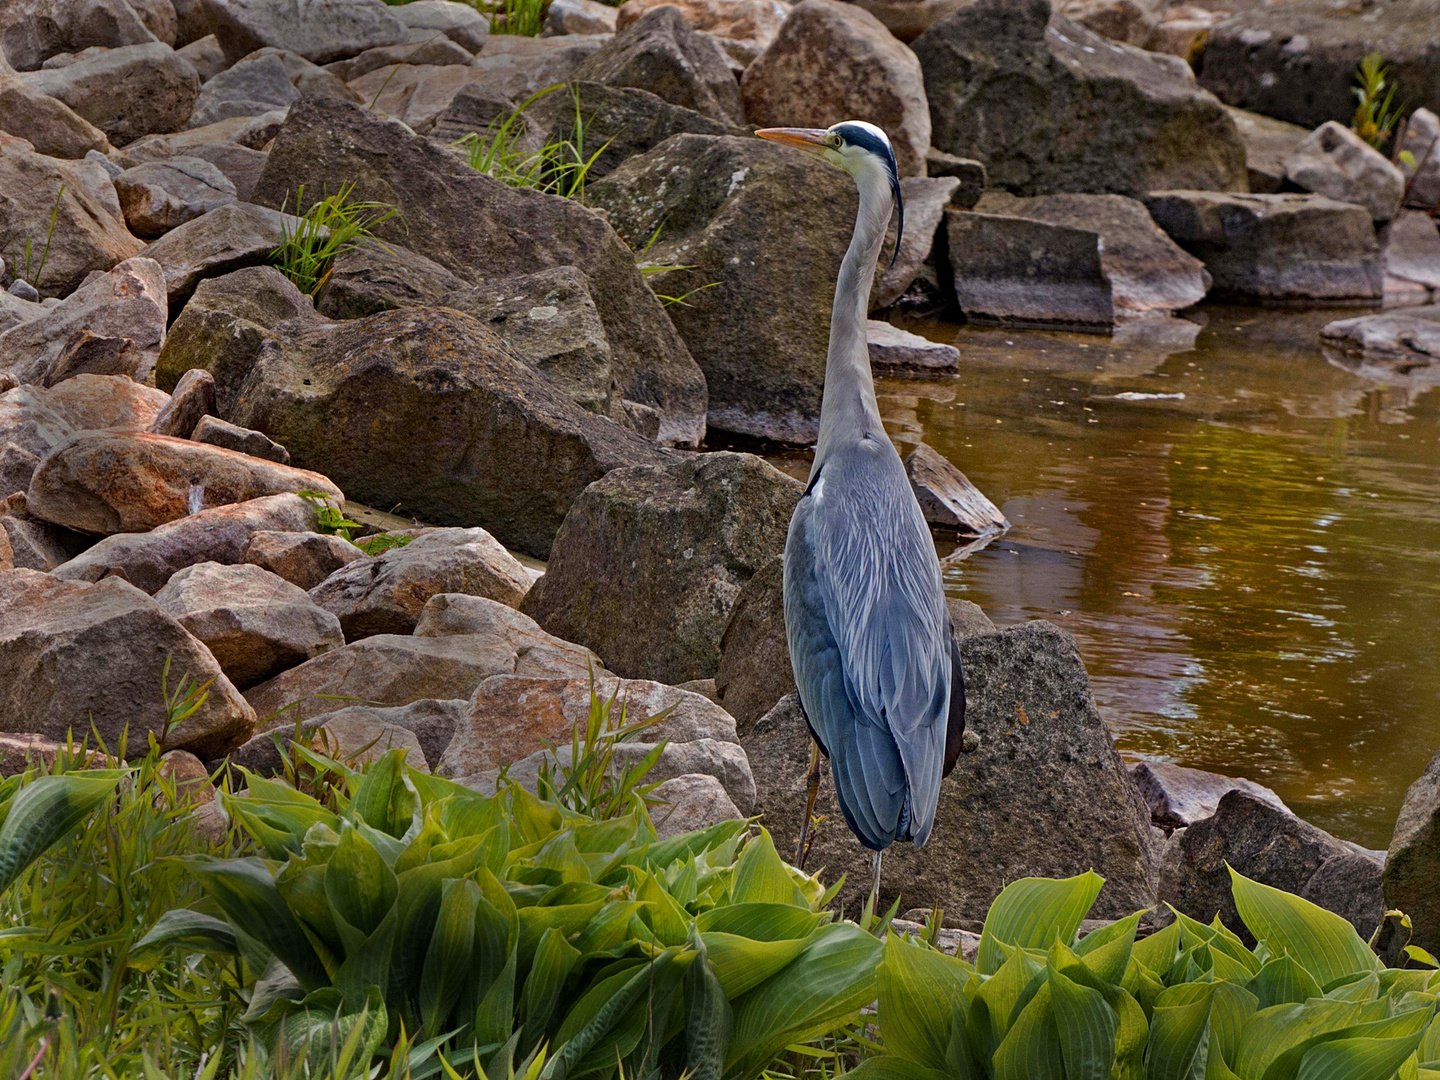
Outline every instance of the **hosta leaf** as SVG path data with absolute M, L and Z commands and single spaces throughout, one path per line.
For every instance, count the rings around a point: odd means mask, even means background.
M 518 910 L 519 928 L 519 954 L 522 965 L 528 968 L 540 938 L 547 929 L 555 928 L 567 937 L 584 929 L 605 904 L 597 901 L 592 903 L 546 907 L 523 907 Z
M 1051 1003 L 1067 1080 L 1108 1080 L 1115 1057 L 1115 1040 L 1118 1024 L 1118 1017 L 1098 991 L 1073 981 L 1051 966 L 1048 977 Z
M 397 909 L 393 905 L 376 928 L 353 948 L 349 948 L 332 981 L 334 988 L 342 993 L 347 1011 L 352 1012 L 362 1008 L 372 989 L 382 994 L 389 984 L 389 975 L 397 921 Z
M 623 943 L 628 937 L 630 919 L 645 907 L 639 901 L 613 901 L 604 905 L 575 940 L 575 946 L 585 956 L 611 949 Z
M 1066 1072 L 1051 1000 L 1051 986 L 1044 983 L 1018 1016 L 994 1054 L 993 1063 L 994 1080 L 1065 1080 Z
M 270 868 L 258 858 L 220 860 L 206 856 L 188 856 L 185 862 L 210 897 L 218 903 L 230 923 L 262 943 L 292 972 L 307 993 L 330 984 L 324 967 L 305 933 L 279 894 Z
M 912 944 L 892 934 L 884 945 L 883 960 L 877 971 L 878 1008 L 883 1041 L 890 1052 L 935 1069 L 944 1070 L 947 1066 L 947 1052 L 957 1012 L 962 1020 L 967 1006 L 963 991 L 972 973 L 963 962 L 925 947 Z
M 731 893 L 732 903 L 761 902 L 794 905 L 804 908 L 808 906 L 804 895 L 794 881 L 776 850 L 770 834 L 762 828 L 759 835 L 749 842 L 735 864 Z
M 482 898 L 479 886 L 471 879 L 453 879 L 443 883 L 440 903 L 418 987 L 418 1003 L 424 1034 L 433 1037 L 442 1033 L 471 973 L 471 962 L 476 924 L 475 912 Z
M 1394 1038 L 1349 1038 L 1330 1041 L 1312 1048 L 1305 1055 L 1297 1074 L 1297 1080 L 1389 1080 L 1414 1051 L 1420 1039 L 1418 1035 Z
M 733 1015 L 726 994 L 708 961 L 707 950 L 699 933 L 692 930 L 689 941 L 696 955 L 685 975 L 686 1018 L 685 1023 L 686 1055 L 686 1070 L 692 1080 L 722 1080 L 724 1065 L 733 1027 Z
M 339 842 L 325 869 L 325 889 L 340 936 L 347 950 L 358 946 L 359 940 L 370 936 L 396 905 L 398 886 L 396 876 L 372 845 L 359 831 L 347 825 L 342 825 Z
M 945 1072 L 929 1068 L 891 1053 L 863 1059 L 857 1067 L 845 1073 L 846 1080 L 954 1080 Z
M 882 949 L 881 943 L 854 925 L 841 923 L 820 928 L 797 959 L 773 977 L 733 1002 L 734 1028 L 726 1066 L 726 1077 L 736 1080 L 753 1077 L 785 1046 L 830 1030 L 875 999 L 875 971 Z
M 1374 1002 L 1356 1006 L 1360 1023 L 1303 1032 L 1304 1038 L 1290 1038 L 1284 1052 L 1274 1056 L 1264 1070 L 1265 1080 L 1295 1080 L 1304 1060 L 1315 1047 L 1334 1041 L 1347 1039 L 1388 1040 L 1414 1037 L 1417 1044 L 1433 1014 L 1430 1006 L 1391 1016 L 1383 1015 L 1385 1002 Z M 1317 1001 L 1301 1008 L 1314 1009 L 1325 1002 Z M 1371 1011 L 1379 1013 L 1378 1017 L 1368 1018 Z M 1380 1006 L 1372 1011 L 1371 1006 Z
M 419 806 L 418 794 L 410 780 L 405 763 L 406 750 L 401 746 L 386 752 L 362 775 L 350 799 L 349 810 L 352 815 L 372 827 L 397 838 L 403 836 L 413 824 L 419 827 L 416 817 Z
M 1237 1073 L 1248 1080 L 1261 1077 L 1272 1062 L 1287 1050 L 1323 1033 L 1341 1031 L 1358 1023 L 1362 1007 L 1356 1003 L 1314 999 L 1307 1003 L 1278 1005 L 1257 1011 L 1244 1026 L 1236 1059 L 1231 1065 Z
M 1204 1080 L 1209 1047 L 1212 996 L 1209 992 L 1198 996 L 1186 994 L 1171 997 L 1173 990 L 1186 988 L 1174 988 L 1157 998 L 1151 1018 L 1145 1070 L 1146 1080 Z M 1180 1004 L 1168 1004 L 1172 1000 L 1179 1000 Z
M 1135 935 L 1143 910 L 1088 934 L 1075 945 L 1074 952 L 1085 966 L 1106 982 L 1119 985 L 1124 977 L 1135 941 Z
M 1374 971 L 1381 966 L 1377 958 L 1347 920 L 1304 899 L 1247 879 L 1231 868 L 1233 898 L 1240 916 L 1257 940 L 1274 956 L 1289 954 L 1323 987 L 1353 973 Z
M 525 982 L 522 998 L 524 1024 L 520 1047 L 525 1052 L 538 1044 L 547 1031 L 566 981 L 581 957 L 580 951 L 568 943 L 560 932 L 552 928 L 545 931 L 538 944 L 533 965 Z
M 1135 943 L 1131 953 L 1132 959 L 1139 962 L 1153 975 L 1158 975 L 1169 970 L 1181 948 L 1181 931 L 1178 922 L 1172 922 L 1161 930 Z
M 541 1073 L 542 1080 L 563 1080 L 613 1027 L 625 1017 L 652 985 L 675 961 L 678 951 L 667 949 L 650 964 L 646 964 L 632 974 L 605 1002 L 589 1022 L 560 1045 Z M 562 1024 L 561 1035 L 556 1038 L 558 1044 L 566 1029 Z
M 677 861 L 684 861 L 725 841 L 733 839 L 747 830 L 749 824 L 743 820 L 727 820 L 705 829 L 686 833 L 651 844 L 642 856 L 644 864 L 657 870 L 664 870 Z
M 784 903 L 736 903 L 709 909 L 696 916 L 695 925 L 702 932 L 719 932 L 760 941 L 777 941 L 786 939 L 807 938 L 822 923 L 827 921 L 827 915 Z
M 1214 987 L 1211 1020 L 1212 1053 L 1216 1046 L 1227 1064 L 1238 1060 L 1240 1042 L 1245 1025 L 1258 1009 L 1257 997 L 1248 990 L 1232 983 L 1216 983 Z
M 473 1028 L 475 1041 L 482 1046 L 500 1043 L 510 1038 L 514 1025 L 514 1005 L 517 965 L 517 949 L 511 948 L 503 965 L 482 996 L 476 1010 Z
M 28 866 L 46 850 L 65 837 L 109 797 L 124 772 L 120 770 L 103 770 L 100 774 L 77 772 L 40 777 L 25 785 L 7 801 L 7 812 L 0 830 L 0 893 L 4 892 Z
M 1143 1009 L 1147 1018 L 1152 1014 L 1155 1001 L 1165 988 L 1164 984 L 1158 979 L 1156 975 L 1137 959 L 1132 950 L 1132 956 L 1121 985 L 1133 996 Z
M 186 909 L 175 909 L 165 913 L 147 933 L 133 947 L 129 959 L 130 965 L 144 971 L 164 950 L 174 947 L 189 952 L 225 954 L 239 953 L 233 929 L 228 922 L 203 913 Z
M 1009 948 L 1009 957 L 996 973 L 983 982 L 973 997 L 966 1020 L 967 1032 L 972 1050 L 981 1061 L 988 1061 L 1005 1037 L 1018 1006 L 1035 981 L 1043 977 L 1044 965 L 1033 959 L 1020 947 Z
M 1072 878 L 1060 880 L 1034 878 L 1020 879 L 1008 885 L 991 905 L 984 924 L 976 968 L 981 974 L 993 974 L 1006 959 L 997 942 L 1046 951 L 1056 939 L 1069 946 L 1074 941 L 1076 932 L 1103 885 L 1105 880 L 1091 870 Z
M 663 945 L 680 945 L 686 942 L 691 924 L 689 915 L 665 890 L 652 874 L 642 872 L 635 897 L 647 905 L 643 910 L 642 917 Z

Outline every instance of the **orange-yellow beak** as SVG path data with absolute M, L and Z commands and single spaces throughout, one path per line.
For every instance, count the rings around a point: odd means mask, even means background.
M 794 147 L 815 156 L 820 156 L 828 147 L 826 140 L 829 133 L 823 129 L 791 128 L 780 127 L 760 129 L 754 133 L 760 138 Z

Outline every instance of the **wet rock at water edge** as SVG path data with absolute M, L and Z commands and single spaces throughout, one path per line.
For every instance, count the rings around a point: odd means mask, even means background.
M 1191 917 L 1207 923 L 1216 916 L 1245 940 L 1251 940 L 1236 910 L 1232 894 L 1230 868 L 1254 880 L 1297 895 L 1346 918 L 1367 941 L 1383 914 L 1380 860 L 1269 803 L 1240 790 L 1230 790 L 1219 799 L 1215 814 L 1191 825 L 1179 837 L 1177 855 L 1161 874 L 1159 898 Z
M 776 38 L 746 70 L 741 85 L 746 120 L 759 126 L 799 126 L 825 128 L 844 120 L 865 120 L 880 126 L 889 136 L 901 176 L 923 176 L 930 143 L 931 120 L 920 64 L 913 52 L 894 38 L 878 19 L 863 8 L 836 0 L 804 0 L 792 8 Z
M 1200 191 L 1155 191 L 1143 200 L 1153 219 L 1180 246 L 1201 260 L 1214 281 L 1212 298 L 1250 303 L 1309 301 L 1342 304 L 1379 301 L 1383 291 L 1383 256 L 1366 209 L 1313 194 L 1234 194 Z
M 894 326 L 887 322 L 868 320 L 866 333 L 870 362 L 876 368 L 916 369 L 954 371 L 959 365 L 959 351 L 953 346 L 927 339 Z
M 310 591 L 313 601 L 338 616 L 348 642 L 379 633 L 412 633 L 427 601 L 436 594 L 471 594 L 517 607 L 531 583 L 522 565 L 482 528 L 427 530 L 404 545 L 375 556 L 349 562 Z
M 1431 951 L 1440 948 L 1440 830 L 1440 755 L 1436 755 L 1407 790 L 1395 827 L 1385 861 L 1383 879 L 1385 905 L 1402 909 L 1411 918 L 1414 944 Z
M 1150 809 L 1153 823 L 1165 829 L 1181 829 L 1213 816 L 1221 798 L 1229 791 L 1238 790 L 1287 813 L 1292 812 L 1271 789 L 1244 778 L 1234 778 L 1163 762 L 1142 761 L 1131 768 L 1131 774 Z
M 905 468 L 913 491 L 927 523 L 968 536 L 984 536 L 1008 530 L 1010 523 L 995 505 L 978 490 L 962 472 L 932 448 L 922 443 L 905 458 Z
M 901 298 L 928 266 L 933 266 L 935 245 L 947 207 L 973 204 L 979 193 L 972 200 L 964 189 L 966 181 L 956 176 L 902 177 L 900 184 L 906 219 L 905 235 L 900 240 L 900 251 L 895 254 L 895 245 L 898 232 L 898 215 L 892 215 L 892 226 L 887 232 L 870 298 L 870 309 L 875 311 L 889 307 Z
M 803 489 L 801 484 L 753 455 L 721 452 L 672 463 L 616 471 L 586 488 L 571 508 L 555 540 L 546 574 L 533 586 L 520 607 L 549 632 L 595 649 L 610 669 L 627 678 L 651 678 L 671 684 L 713 676 L 720 662 L 719 646 L 728 616 L 742 587 L 770 557 L 781 552 L 790 517 Z M 632 616 L 635 611 L 648 612 L 642 624 Z
M 205 562 L 190 566 L 176 573 L 154 596 L 157 603 L 209 649 L 228 678 L 241 690 L 345 643 L 339 620 L 312 602 L 305 591 L 254 565 Z
M 898 884 L 906 905 L 943 907 L 949 920 L 982 919 L 1003 886 L 1021 876 L 1069 876 L 1093 869 L 1107 879 L 1093 915 L 1116 918 L 1152 905 L 1160 854 L 1159 837 L 1096 709 L 1086 673 L 1071 636 L 1045 622 L 1034 622 L 992 633 L 970 636 L 960 644 L 967 690 L 967 728 L 981 737 L 977 750 L 961 756 L 954 772 L 943 782 L 934 830 L 925 848 L 896 844 L 887 853 L 881 903 L 891 904 Z M 787 696 L 742 739 L 757 780 L 757 805 L 782 851 L 798 837 L 811 741 L 796 696 Z M 840 898 L 847 911 L 858 911 L 870 882 L 870 855 L 845 828 L 826 767 L 815 812 L 826 816 L 807 865 L 827 867 L 830 876 L 849 874 Z
M 1245 186 L 1244 148 L 1220 102 L 1174 68 L 1173 61 L 1108 41 L 1052 11 L 1046 0 L 977 0 L 940 20 L 912 44 L 923 68 L 933 127 L 931 144 L 947 152 L 984 161 L 993 185 L 1024 195 L 1070 192 L 1110 192 L 1132 195 L 1169 187 L 1239 190 Z M 1034 86 L 1034 90 L 1017 95 L 1016 85 Z
M 633 86 L 653 92 L 665 100 L 726 123 L 743 123 L 744 113 L 739 90 L 722 48 L 712 36 L 691 29 L 678 9 L 666 5 L 648 11 L 589 58 L 576 71 L 577 80 L 598 82 L 614 86 Z
M 1402 210 L 1398 218 L 1392 223 L 1388 232 L 1385 254 L 1385 268 L 1387 276 L 1399 278 L 1428 290 L 1440 290 L 1440 230 L 1435 219 L 1422 212 Z
M 170 686 L 183 677 L 210 684 L 210 694 L 198 710 L 169 734 L 168 744 L 192 750 L 202 757 L 215 756 L 248 739 L 256 717 L 206 649 L 144 593 L 119 579 L 90 584 L 57 580 L 54 576 L 31 570 L 11 570 L 0 575 L 0 700 L 6 701 L 3 723 L 8 730 L 33 732 L 55 740 L 62 740 L 84 715 L 108 746 L 116 746 L 127 727 L 132 744 L 144 745 L 145 731 L 162 732 L 166 708 L 161 694 L 162 672 L 168 661 Z
M 1335 321 L 1326 325 L 1321 332 L 1321 343 L 1343 350 L 1382 359 L 1399 360 L 1404 364 L 1426 366 L 1440 363 L 1440 307 L 1430 305 Z
M 655 236 L 646 256 L 655 265 L 693 268 L 655 273 L 649 280 L 656 293 L 685 297 L 685 305 L 669 307 L 671 319 L 707 378 L 709 427 L 784 442 L 808 444 L 816 438 L 833 288 L 850 233 L 835 222 L 853 220 L 856 197 L 853 181 L 838 169 L 793 150 L 757 139 L 682 134 L 629 161 L 587 189 L 589 203 L 604 210 L 619 233 L 638 249 Z M 773 258 L 778 247 L 787 251 L 783 264 Z
M 571 200 L 502 185 L 470 168 L 467 163 L 359 107 L 330 98 L 305 99 L 295 105 L 277 140 L 254 198 L 279 207 L 304 182 L 309 195 L 354 180 L 353 198 L 381 200 L 397 206 L 399 215 L 375 227 L 379 239 L 419 251 L 461 278 L 474 282 L 535 272 L 544 267 L 575 265 L 585 274 L 611 349 L 612 372 L 623 397 L 659 412 L 659 441 L 693 446 L 704 432 L 705 379 L 636 267 L 634 255 L 602 218 Z M 457 219 L 468 223 L 462 231 L 452 227 Z
M 338 536 L 306 531 L 259 531 L 250 537 L 243 553 L 244 562 L 256 565 L 307 591 L 318 585 L 336 571 L 347 564 L 366 557 L 364 552 L 354 544 Z

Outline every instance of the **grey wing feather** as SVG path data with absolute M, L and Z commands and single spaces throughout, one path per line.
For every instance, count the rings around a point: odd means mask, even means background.
M 870 847 L 884 847 L 898 837 L 924 843 L 932 826 L 942 772 L 951 669 L 947 615 L 932 541 L 898 461 L 884 460 L 888 445 L 878 452 L 864 448 L 827 478 L 828 465 L 796 511 L 786 552 L 786 619 L 797 682 L 810 724 L 831 757 L 837 790 L 851 827 Z

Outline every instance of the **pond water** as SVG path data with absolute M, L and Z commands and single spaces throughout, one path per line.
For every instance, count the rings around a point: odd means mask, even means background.
M 923 439 L 956 464 L 1005 512 L 1013 528 L 978 550 L 955 552 L 945 563 L 947 592 L 977 602 L 999 626 L 1047 618 L 1076 635 L 1098 704 L 1126 759 L 1151 758 L 1248 777 L 1274 788 L 1301 817 L 1370 848 L 1386 848 L 1406 788 L 1440 746 L 1440 371 L 1400 373 L 1322 353 L 1316 333 L 1327 321 L 1348 314 L 1205 307 L 1181 320 L 1127 326 L 1116 337 L 975 328 L 937 322 L 902 325 L 961 349 L 959 376 L 883 378 L 878 385 L 882 413 L 902 452 Z M 804 477 L 806 454 L 771 454 L 776 464 Z

